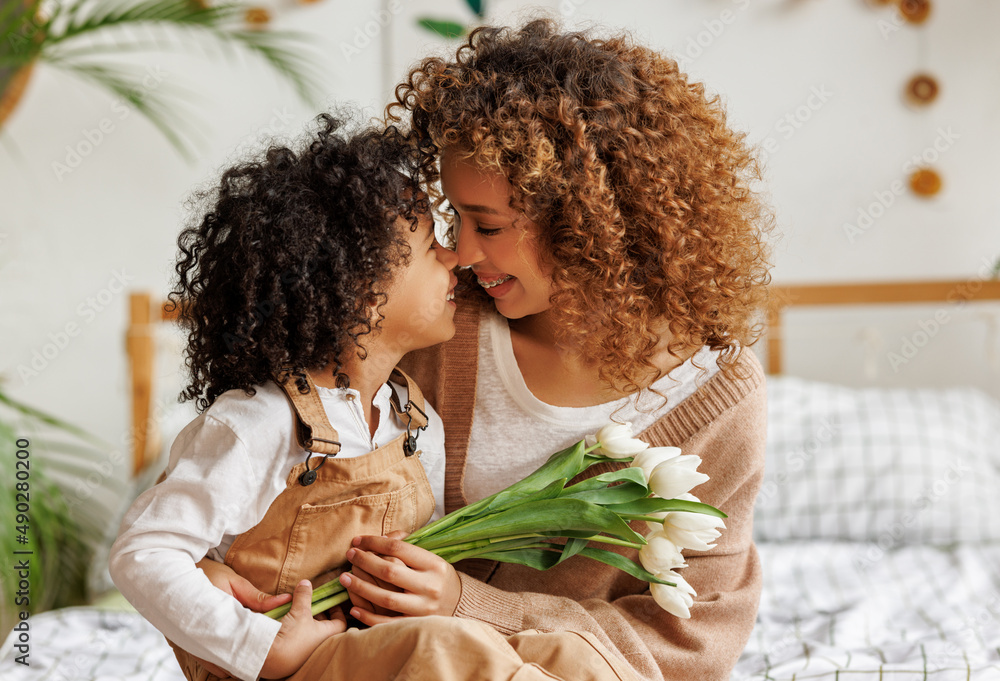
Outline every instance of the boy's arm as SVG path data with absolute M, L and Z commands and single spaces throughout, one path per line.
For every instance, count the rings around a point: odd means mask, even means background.
M 277 621 L 246 609 L 230 595 L 216 588 L 195 564 L 227 534 L 244 531 L 255 524 L 258 509 L 247 503 L 247 490 L 257 488 L 243 444 L 228 427 L 204 414 L 182 431 L 175 444 L 172 470 L 165 480 L 139 496 L 127 513 L 110 556 L 109 569 L 117 587 L 141 614 L 177 645 L 196 656 L 230 671 L 236 678 L 256 679 L 281 624 Z

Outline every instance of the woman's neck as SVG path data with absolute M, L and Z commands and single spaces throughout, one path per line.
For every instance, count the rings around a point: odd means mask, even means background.
M 624 397 L 627 393 L 610 385 L 600 377 L 600 364 L 587 360 L 581 353 L 557 344 L 555 326 L 546 312 L 538 315 L 508 321 L 514 355 L 525 384 L 536 398 L 554 406 L 583 407 L 606 403 Z M 655 369 L 639 384 L 646 387 L 684 362 L 689 354 L 680 359 L 666 351 L 670 336 L 664 331 L 658 344 L 658 348 L 650 359 Z

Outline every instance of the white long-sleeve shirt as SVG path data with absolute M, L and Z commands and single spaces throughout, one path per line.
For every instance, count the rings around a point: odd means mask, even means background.
M 114 583 L 139 612 L 173 642 L 189 652 L 227 670 L 239 679 L 256 680 L 281 623 L 244 608 L 234 598 L 214 587 L 195 563 L 206 556 L 221 561 L 237 536 L 258 524 L 276 497 L 284 490 L 289 470 L 305 458 L 294 437 L 294 415 L 283 391 L 270 381 L 249 397 L 239 390 L 227 391 L 179 433 L 171 449 L 167 479 L 139 496 L 128 510 L 110 555 L 109 566 Z M 361 456 L 393 440 L 406 430 L 391 412 L 389 385 L 382 385 L 373 401 L 381 416 L 374 437 L 370 436 L 356 390 L 317 388 L 329 420 L 339 434 L 342 447 L 338 457 Z M 435 499 L 434 519 L 443 515 L 444 435 L 441 418 L 427 404 L 428 428 L 418 436 L 422 459 Z M 403 404 L 406 400 L 406 387 L 393 383 Z

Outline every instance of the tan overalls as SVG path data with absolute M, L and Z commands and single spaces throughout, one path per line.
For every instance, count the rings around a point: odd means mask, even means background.
M 417 451 L 415 433 L 428 425 L 421 391 L 411 379 L 396 368 L 394 376 L 407 382 L 409 401 L 402 409 L 394 399 L 395 412 L 407 425 L 407 433 L 364 456 L 342 459 L 334 458 L 340 447 L 311 380 L 308 394 L 299 394 L 293 378 L 280 381 L 296 413 L 297 439 L 310 458 L 291 469 L 284 490 L 271 505 L 260 523 L 238 537 L 226 554 L 226 563 L 266 594 L 290 593 L 301 579 L 314 580 L 314 585 L 334 576 L 344 565 L 352 537 L 368 534 L 382 535 L 399 529 L 409 533 L 427 523 L 434 509 L 433 495 Z M 568 681 L 631 681 L 635 679 L 624 663 L 604 648 L 592 633 L 527 631 L 507 637 L 481 621 L 449 617 L 407 617 L 365 629 L 354 628 L 323 641 L 291 681 L 518 681 L 564 679 Z M 188 681 L 216 680 L 190 654 L 171 644 Z
M 336 458 L 340 450 L 339 435 L 331 425 L 311 378 L 303 375 L 309 390 L 304 394 L 297 390 L 295 376 L 285 373 L 277 379 L 291 403 L 296 419 L 296 437 L 307 459 L 291 468 L 285 487 L 256 526 L 239 535 L 226 553 L 225 563 L 266 594 L 291 593 L 301 579 L 309 579 L 316 585 L 336 576 L 347 562 L 346 553 L 354 536 L 383 535 L 398 529 L 410 533 L 427 523 L 436 503 L 417 449 L 417 434 L 428 426 L 423 397 L 417 384 L 397 368 L 392 377 L 406 382 L 409 399 L 403 408 L 393 394 L 392 405 L 408 432 L 361 457 Z M 215 679 L 185 651 L 173 647 L 186 677 L 191 681 Z

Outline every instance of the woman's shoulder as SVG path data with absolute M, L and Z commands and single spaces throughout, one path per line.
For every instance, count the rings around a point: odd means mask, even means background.
M 748 348 L 743 348 L 732 363 L 723 362 L 716 374 L 680 403 L 660 416 L 650 429 L 650 433 L 659 443 L 674 444 L 686 441 L 705 430 L 713 430 L 733 419 L 740 421 L 740 430 L 745 431 L 749 427 L 763 439 L 766 423 L 766 384 L 764 371 L 755 353 Z

